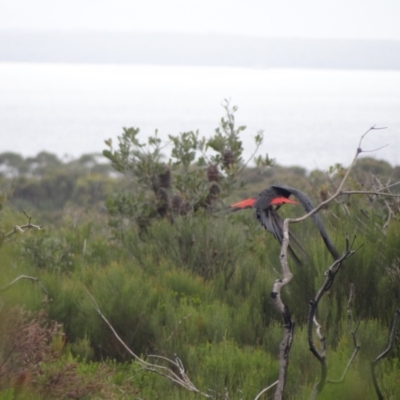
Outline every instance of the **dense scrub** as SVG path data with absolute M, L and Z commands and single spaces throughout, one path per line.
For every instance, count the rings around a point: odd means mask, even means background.
M 276 380 L 278 373 L 278 347 L 282 337 L 282 323 L 271 301 L 270 294 L 274 281 L 281 276 L 278 244 L 256 221 L 251 210 L 230 214 L 225 207 L 231 201 L 256 194 L 270 184 L 283 182 L 307 192 L 316 204 L 334 191 L 343 174 L 343 166 L 335 165 L 328 173 L 276 166 L 267 156 L 258 160 L 258 168 L 244 168 L 238 134 L 244 127 L 235 128 L 229 113 L 215 137 L 207 143 L 191 132 L 171 139 L 174 144 L 172 162 L 163 162 L 157 137 L 149 138 L 150 153 L 137 139 L 138 130 L 125 130 L 119 151 L 114 149 L 108 140 L 106 155 L 116 170 L 126 173 L 121 177 L 94 154 L 74 161 L 62 161 L 47 152 L 26 159 L 13 153 L 0 153 L 0 257 L 2 270 L 0 284 L 0 400 L 21 398 L 194 399 L 200 397 L 162 377 L 145 370 L 133 360 L 95 310 L 88 293 L 94 297 L 103 313 L 126 344 L 138 355 L 149 362 L 155 362 L 155 355 L 173 359 L 178 356 L 195 386 L 215 399 L 252 399 L 264 388 Z M 344 384 L 327 384 L 319 399 L 375 399 L 369 365 L 386 346 L 394 312 L 400 307 L 400 230 L 398 201 L 394 198 L 383 199 L 376 196 L 344 197 L 320 212 L 333 241 L 340 251 L 344 251 L 346 234 L 360 248 L 340 272 L 328 294 L 319 305 L 318 318 L 327 339 L 329 378 L 339 380 L 354 348 L 348 316 L 351 311 L 353 328 L 359 322 L 356 337 L 362 348 L 349 370 Z M 302 242 L 308 255 L 303 267 L 292 266 L 294 279 L 281 295 L 297 322 L 290 360 L 286 399 L 308 399 L 319 374 L 319 364 L 309 351 L 306 328 L 308 305 L 323 281 L 325 272 L 332 261 L 312 223 L 308 221 L 292 228 Z M 370 189 L 390 179 L 400 180 L 400 169 L 383 162 L 367 158 L 359 160 L 347 185 L 352 189 Z M 398 399 L 400 383 L 400 349 L 397 341 L 393 350 L 377 367 L 378 377 L 386 399 Z M 21 210 L 31 207 L 32 223 L 46 225 L 22 234 L 12 227 L 28 223 Z M 284 206 L 279 212 L 284 216 L 302 215 L 303 210 L 296 206 Z M 355 297 L 347 310 L 351 282 L 355 284 Z M 172 200 L 179 195 L 185 208 L 174 209 Z M 9 287 L 5 286 L 21 274 L 39 279 L 24 278 Z M 204 154 L 197 161 L 194 152 L 199 150 Z M 215 151 L 210 157 L 205 154 L 208 147 Z
M 125 233 L 123 241 L 115 241 L 101 222 L 77 223 L 67 218 L 62 224 L 39 231 L 32 231 L 2 247 L 2 286 L 21 273 L 38 277 L 48 291 L 50 300 L 43 305 L 44 293 L 32 282 L 20 282 L 1 294 L 4 314 L 20 303 L 32 311 L 45 310 L 50 319 L 62 324 L 67 343 L 59 362 L 66 363 L 67 359 L 83 366 L 105 362 L 110 373 L 102 375 L 102 384 L 110 390 L 115 380 L 129 386 L 132 398 L 193 398 L 190 394 L 159 377 L 138 370 L 94 310 L 86 291 L 94 296 L 103 312 L 126 343 L 139 355 L 159 354 L 168 357 L 178 354 L 187 369 L 188 374 L 198 387 L 212 390 L 218 398 L 223 398 L 226 387 L 231 399 L 252 398 L 264 387 L 275 380 L 277 375 L 277 350 L 281 337 L 281 325 L 269 297 L 273 282 L 279 276 L 278 245 L 253 220 L 249 210 L 244 225 L 242 216 L 221 214 L 211 217 L 204 212 L 190 218 L 180 217 L 172 224 L 167 220 L 156 221 L 143 236 L 133 229 Z M 378 226 L 383 220 L 373 217 L 367 219 L 352 205 L 350 217 L 343 218 L 341 206 L 325 211 L 325 220 L 337 246 L 343 246 L 344 232 L 357 235 L 357 243 L 364 245 L 348 263 L 319 311 L 319 317 L 324 326 L 328 342 L 328 361 L 332 378 L 339 377 L 352 351 L 352 342 L 346 320 L 346 305 L 350 281 L 355 281 L 357 294 L 354 304 L 354 317 L 362 319 L 357 336 L 363 348 L 351 369 L 346 384 L 327 386 L 321 398 L 374 397 L 369 372 L 369 363 L 386 345 L 389 327 L 395 310 L 399 303 L 399 252 L 400 226 L 396 220 L 391 221 L 387 234 L 383 234 Z M 304 325 L 309 300 L 320 283 L 330 260 L 311 224 L 305 228 L 308 238 L 305 244 L 312 261 L 302 268 L 293 267 L 295 278 L 284 297 L 298 323 L 292 352 L 287 393 L 289 398 L 305 398 L 318 376 L 318 365 L 308 349 Z M 379 367 L 379 376 L 388 398 L 395 398 L 399 381 L 399 347 Z M 23 218 L 7 208 L 3 213 L 2 225 L 7 229 Z M 29 390 L 43 391 L 35 384 Z M 97 367 L 89 367 L 91 375 Z M 104 360 L 117 360 L 116 364 Z

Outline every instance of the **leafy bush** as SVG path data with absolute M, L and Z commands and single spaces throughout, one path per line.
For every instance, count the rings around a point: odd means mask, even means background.
M 107 207 L 112 218 L 111 223 L 116 230 L 116 235 L 120 236 L 125 222 L 132 221 L 142 232 L 156 219 L 168 217 L 173 219 L 178 215 L 184 215 L 202 209 L 209 209 L 214 207 L 217 201 L 230 195 L 235 188 L 241 186 L 245 183 L 239 180 L 239 176 L 247 163 L 243 159 L 243 149 L 240 133 L 245 130 L 244 126 L 236 127 L 234 113 L 238 110 L 226 101 L 224 105 L 226 117 L 221 119 L 220 125 L 210 139 L 200 138 L 198 131 L 184 132 L 177 136 L 168 136 L 172 144 L 171 156 L 166 162 L 161 152 L 165 146 L 158 137 L 156 131 L 154 136 L 149 136 L 146 143 L 139 142 L 139 128 L 124 128 L 124 132 L 118 139 L 118 148 L 114 150 L 111 139 L 105 142 L 109 149 L 103 151 L 104 156 L 110 160 L 114 169 L 129 176 L 132 181 L 131 190 L 115 195 L 108 200 Z M 256 161 L 259 166 L 271 166 L 275 160 L 259 156 Z M 255 137 L 257 149 L 262 143 L 263 135 L 260 131 Z

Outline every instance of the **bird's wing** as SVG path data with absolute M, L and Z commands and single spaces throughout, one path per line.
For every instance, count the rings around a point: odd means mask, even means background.
M 285 197 L 276 197 L 275 199 L 274 197 L 270 203 L 270 205 L 275 205 L 292 204 L 297 204 L 299 203 L 295 201 Z
M 230 207 L 232 211 L 236 211 L 242 209 L 253 208 L 257 202 L 257 198 L 249 198 L 233 204 Z M 291 204 L 297 204 L 299 203 L 295 201 L 284 197 L 276 197 L 268 204 L 273 205 L 282 205 L 286 203 Z
M 286 185 L 275 185 L 272 187 L 280 191 L 285 191 L 291 194 L 297 198 L 303 206 L 306 212 L 311 212 L 314 208 L 308 196 L 302 192 L 296 189 Z M 312 218 L 318 229 L 323 239 L 326 246 L 331 254 L 335 260 L 339 258 L 340 254 L 339 253 L 331 241 L 327 232 L 325 229 L 321 219 L 318 214 L 313 214 Z

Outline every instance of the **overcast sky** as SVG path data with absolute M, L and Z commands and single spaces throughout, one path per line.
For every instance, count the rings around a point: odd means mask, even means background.
M 59 30 L 160 31 L 189 32 L 205 33 L 209 32 L 252 35 L 267 37 L 328 38 L 359 39 L 389 39 L 400 40 L 400 0 L 316 0 L 312 1 L 302 0 L 0 0 L 0 30 L 9 29 Z

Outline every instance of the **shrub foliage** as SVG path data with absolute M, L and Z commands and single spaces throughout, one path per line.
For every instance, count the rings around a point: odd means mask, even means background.
M 277 353 L 282 336 L 281 321 L 271 303 L 270 294 L 275 279 L 280 278 L 279 244 L 260 227 L 250 211 L 231 215 L 223 208 L 227 200 L 253 195 L 273 182 L 283 181 L 308 193 L 317 202 L 333 192 L 343 172 L 343 166 L 335 166 L 327 173 L 275 166 L 268 156 L 257 158 L 258 168 L 247 167 L 239 134 L 245 129 L 235 125 L 235 109 L 226 103 L 226 114 L 212 138 L 204 139 L 195 131 L 170 137 L 172 149 L 168 160 L 162 153 L 165 144 L 155 135 L 142 144 L 137 128 L 125 128 L 116 149 L 109 140 L 104 154 L 121 178 L 88 156 L 64 168 L 56 158 L 44 153 L 29 162 L 10 153 L 0 154 L 0 163 L 4 166 L 1 184 L 0 208 L 2 288 L 20 274 L 38 278 L 48 292 L 48 298 L 34 281 L 21 281 L 0 292 L 0 399 L 33 398 L 119 398 L 180 399 L 194 399 L 198 396 L 144 370 L 133 361 L 95 311 L 87 292 L 95 298 L 104 314 L 127 345 L 145 360 L 153 362 L 152 354 L 173 359 L 178 354 L 194 384 L 215 399 L 253 399 L 258 392 L 276 379 L 278 371 Z M 349 285 L 354 282 L 356 295 L 350 306 L 353 325 L 360 321 L 357 336 L 361 349 L 342 385 L 327 385 L 319 398 L 375 398 L 370 375 L 370 363 L 385 348 L 394 311 L 400 305 L 400 227 L 398 219 L 398 201 L 394 198 L 384 201 L 377 196 L 344 198 L 320 212 L 326 226 L 338 249 L 343 248 L 346 233 L 362 248 L 346 264 L 318 310 L 318 318 L 327 340 L 329 377 L 336 380 L 340 377 L 354 348 L 348 320 Z M 319 375 L 319 366 L 308 349 L 306 326 L 308 303 L 320 286 L 331 260 L 312 223 L 295 227 L 310 258 L 302 268 L 292 267 L 294 279 L 282 295 L 297 322 L 286 389 L 287 399 L 307 399 Z M 357 165 L 348 188 L 371 188 L 390 175 L 396 178 L 399 169 L 366 158 Z M 386 399 L 398 399 L 400 351 L 397 342 L 392 352 L 376 369 Z M 43 229 L 7 236 L 17 222 L 21 226 L 24 218 L 15 208 L 30 204 L 38 217 L 47 206 L 53 218 Z M 289 217 L 303 211 L 287 206 L 279 212 Z M 263 140 L 260 133 L 255 140 L 259 146 Z

